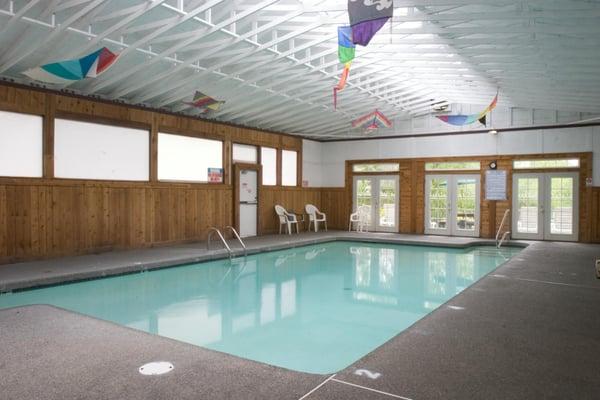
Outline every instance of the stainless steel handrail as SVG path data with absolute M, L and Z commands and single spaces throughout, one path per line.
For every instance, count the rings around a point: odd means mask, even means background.
M 224 229 L 230 229 L 235 237 L 238 241 L 242 247 L 244 251 L 244 255 L 245 254 L 247 253 L 247 249 L 244 243 L 238 233 L 236 229 L 232 226 L 228 226 Z
M 212 236 L 214 233 L 218 233 L 217 234 L 221 240 L 224 246 L 227 250 L 231 258 L 233 254 L 231 249 L 224 238 L 220 230 L 215 227 L 211 227 L 209 230 L 207 242 L 207 250 L 211 251 L 210 250 L 210 245 Z
M 510 212 L 510 209 L 507 209 L 504 214 L 500 225 L 495 238 L 497 248 L 500 248 L 503 243 L 508 235 L 512 232 L 508 231 L 504 232 L 500 238 L 500 236 L 502 229 L 503 228 L 506 221 L 507 217 Z

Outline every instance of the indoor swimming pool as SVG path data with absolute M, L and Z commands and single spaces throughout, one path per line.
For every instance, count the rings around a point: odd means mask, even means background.
M 42 288 L 0 295 L 0 308 L 34 304 L 50 304 L 136 329 L 268 364 L 310 373 L 331 373 L 343 369 L 413 324 L 519 252 L 520 248 L 506 247 L 499 250 L 492 246 L 478 246 L 464 249 L 339 241 L 253 255 L 245 258 L 228 259 Z

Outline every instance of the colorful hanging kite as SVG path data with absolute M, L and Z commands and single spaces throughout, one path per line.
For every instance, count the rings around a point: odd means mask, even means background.
M 87 78 L 94 78 L 105 72 L 108 68 L 114 64 L 118 57 L 118 54 L 113 53 L 105 47 L 94 52 L 79 59 L 68 60 L 47 64 L 24 71 L 23 74 L 35 80 L 55 84 L 69 84 Z
M 338 27 L 338 56 L 340 63 L 344 64 L 344 69 L 337 86 L 335 86 L 333 90 L 334 102 L 334 109 L 337 109 L 337 92 L 343 90 L 349 75 L 351 63 L 355 56 L 355 46 L 352 40 L 352 28 L 349 26 Z
M 226 101 L 219 101 L 200 92 L 196 91 L 192 102 L 185 102 L 185 104 L 189 105 L 196 108 L 200 109 L 202 113 L 206 113 L 210 111 L 218 111 L 221 106 Z
M 352 38 L 354 44 L 359 44 L 366 47 L 372 38 L 393 15 L 393 0 L 348 0 L 348 10 L 350 19 L 350 23 L 352 27 Z
M 498 98 L 498 92 L 490 104 L 485 110 L 478 114 L 464 115 L 449 115 L 435 116 L 439 119 L 449 124 L 457 126 L 461 126 L 471 124 L 477 121 L 484 125 L 486 125 L 487 114 L 495 108 L 497 104 Z
M 368 114 L 362 116 L 352 122 L 352 128 L 362 128 L 368 131 L 375 130 L 381 128 L 389 128 L 392 126 L 392 122 L 380 112 L 376 110 Z

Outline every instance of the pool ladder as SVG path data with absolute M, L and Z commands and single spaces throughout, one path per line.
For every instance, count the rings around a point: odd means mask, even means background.
M 224 237 L 222 233 L 219 229 L 215 227 L 211 227 L 209 230 L 207 242 L 207 250 L 210 251 L 211 237 L 216 233 L 220 239 L 228 253 L 230 258 L 234 257 L 233 256 L 233 252 Z M 247 249 L 244 243 L 235 228 L 231 226 L 227 226 L 224 230 L 231 230 L 234 236 L 240 244 L 244 252 L 244 255 L 247 255 Z
M 507 209 L 504 214 L 499 228 L 497 232 L 495 240 L 496 240 L 496 248 L 500 248 L 505 241 L 507 237 L 511 234 L 510 230 L 505 232 L 500 236 L 502 229 L 503 228 L 506 221 L 507 217 L 510 212 L 510 209 Z

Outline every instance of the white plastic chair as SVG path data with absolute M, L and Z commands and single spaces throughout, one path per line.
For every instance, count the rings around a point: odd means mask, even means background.
M 323 222 L 325 226 L 325 231 L 327 231 L 327 225 L 326 214 L 319 211 L 316 206 L 308 203 L 305 207 L 305 211 L 309 218 L 308 230 L 310 230 L 311 223 L 314 224 L 314 229 L 317 233 L 319 229 L 318 222 Z
M 279 205 L 275 205 L 275 211 L 279 219 L 279 234 L 283 233 L 282 232 L 282 226 L 286 225 L 289 236 L 292 232 L 292 225 L 295 224 L 296 228 L 296 232 L 299 233 L 299 228 L 297 219 L 295 215 L 287 212 L 286 209 Z
M 358 207 L 356 212 L 352 213 L 350 216 L 349 227 L 349 231 L 353 230 L 352 229 L 352 224 L 355 223 L 357 232 L 364 232 L 368 231 L 367 227 L 369 226 L 368 221 L 370 210 L 370 206 L 364 205 Z

